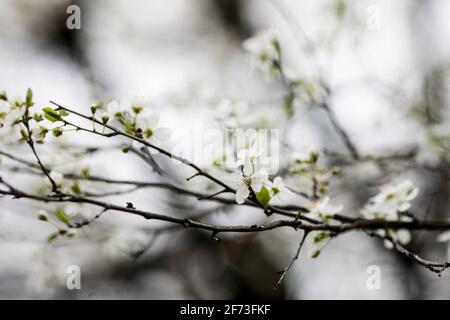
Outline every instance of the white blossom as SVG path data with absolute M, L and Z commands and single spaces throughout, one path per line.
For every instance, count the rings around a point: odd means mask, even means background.
M 289 171 L 291 174 L 289 181 L 297 192 L 317 196 L 325 195 L 328 191 L 331 178 L 340 172 L 338 167 L 329 168 L 318 163 L 320 154 L 318 149 L 312 145 L 306 153 L 293 153 L 292 160 L 293 164 L 289 166 Z
M 131 95 L 124 99 L 123 103 L 127 106 L 129 106 L 134 113 L 140 113 L 140 111 L 144 110 L 148 110 L 151 108 L 151 104 L 149 98 L 145 96 L 141 95 Z
M 447 231 L 442 233 L 437 237 L 437 241 L 442 242 L 446 242 L 448 243 L 447 254 L 449 260 L 450 258 L 450 231 Z
M 267 148 L 265 138 L 267 138 L 263 135 L 259 135 L 255 130 L 251 130 L 242 134 L 236 132 L 237 137 L 236 142 L 236 147 L 238 151 L 236 153 L 236 160 L 229 165 L 233 168 L 235 168 L 246 165 L 251 165 L 256 172 L 259 169 L 263 169 L 269 172 L 271 170 L 272 162 L 271 164 L 272 159 L 267 155 Z
M 113 100 L 115 101 L 111 101 L 107 106 L 107 113 L 109 114 L 110 118 L 116 118 L 121 115 L 125 112 L 129 110 L 130 105 L 126 102 L 122 101 L 120 102 Z
M 250 163 L 243 166 L 243 171 L 238 183 L 236 191 L 236 203 L 240 204 L 244 203 L 245 199 L 247 199 L 250 194 L 250 187 L 254 192 L 258 192 L 261 190 L 262 186 L 266 184 L 268 179 L 268 173 L 263 169 L 256 170 Z
M 440 243 L 441 242 L 449 242 L 450 240 L 450 231 L 447 231 L 442 233 L 437 237 L 437 239 Z
M 326 90 L 324 87 L 316 77 L 312 77 L 306 74 L 305 70 L 296 70 L 287 69 L 285 72 L 286 76 L 294 85 L 295 94 L 295 98 L 301 101 L 309 104 L 314 103 L 319 103 L 325 101 L 327 94 Z
M 6 127 L 10 127 L 15 123 L 16 123 L 18 119 L 22 118 L 22 117 L 24 113 L 24 108 L 22 107 L 17 106 L 16 103 L 12 103 L 4 101 L 1 101 L 0 116 L 0 122 Z
M 309 212 L 313 217 L 317 217 L 324 221 L 336 214 L 342 211 L 343 207 L 342 205 L 334 205 L 330 204 L 330 197 L 326 197 L 318 201 L 312 202 L 309 206 Z
M 368 219 L 375 219 L 398 220 L 402 213 L 406 212 L 411 206 L 411 201 L 417 196 L 419 189 L 413 185 L 411 181 L 407 180 L 396 185 L 386 185 L 381 188 L 381 192 L 377 195 L 371 198 L 362 210 L 362 214 Z
M 278 176 L 273 181 L 273 182 L 269 181 L 267 186 L 271 195 L 271 199 L 274 200 L 285 200 L 286 197 L 292 194 L 292 193 L 287 187 L 284 182 L 282 178 Z
M 163 127 L 159 127 L 159 122 L 160 118 L 158 113 L 148 109 L 146 109 L 138 114 L 136 118 L 136 129 L 140 129 L 144 137 L 151 143 L 156 146 L 161 146 L 163 141 L 165 141 L 169 139 L 171 135 L 171 129 Z
M 253 37 L 243 42 L 243 48 L 250 53 L 252 60 L 253 65 L 261 70 L 266 74 L 271 76 L 275 76 L 279 74 L 280 46 L 278 38 L 274 31 L 270 30 L 260 33 Z
M 245 120 L 248 115 L 249 107 L 246 101 L 239 101 L 228 99 L 223 99 L 220 103 L 217 109 L 217 119 L 222 122 L 228 128 L 235 128 L 240 127 L 245 124 Z
M 388 234 L 392 239 L 395 243 L 400 243 L 401 245 L 405 245 L 409 243 L 411 240 L 411 234 L 409 230 L 405 229 L 400 229 L 398 230 L 388 230 Z M 393 243 L 389 240 L 384 240 L 384 244 L 387 249 L 393 249 L 394 247 Z

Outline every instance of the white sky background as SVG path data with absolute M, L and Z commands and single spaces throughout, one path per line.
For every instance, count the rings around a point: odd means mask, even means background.
M 208 1 L 192 0 L 148 1 L 140 0 L 88 1 L 82 12 L 82 32 L 82 43 L 94 75 L 105 87 L 99 97 L 108 100 L 134 93 L 149 95 L 161 109 L 166 109 L 171 116 L 162 119 L 166 125 L 191 130 L 194 122 L 203 119 L 194 111 L 228 97 L 250 100 L 256 107 L 279 96 L 280 90 L 266 90 L 272 86 L 257 72 L 251 69 L 241 50 L 239 41 L 224 30 L 215 17 Z M 362 152 L 381 152 L 396 150 L 423 139 L 423 133 L 413 119 L 404 120 L 406 114 L 418 89 L 418 78 L 425 67 L 445 61 L 450 54 L 449 1 L 433 1 L 411 26 L 410 13 L 417 5 L 417 1 L 358 1 L 353 14 L 359 25 L 347 24 L 330 50 L 325 50 L 312 60 L 299 51 L 296 30 L 270 1 L 249 1 L 243 14 L 255 30 L 273 28 L 279 32 L 288 64 L 315 75 L 311 62 L 319 64 L 320 74 L 328 80 L 334 92 L 333 109 Z M 51 20 L 45 19 L 47 10 L 65 10 L 65 1 L 28 1 L 0 0 L 0 86 L 13 96 L 22 94 L 28 86 L 34 89 L 37 104 L 46 104 L 49 98 L 85 111 L 96 97 L 83 71 L 64 53 L 41 42 L 39 33 Z M 315 260 L 301 259 L 287 279 L 289 292 L 293 298 L 402 298 L 407 297 L 401 282 L 410 280 L 390 266 L 396 262 L 390 253 L 383 251 L 370 239 L 355 234 L 337 239 Z M 0 297 L 17 296 L 53 297 L 59 292 L 47 288 L 33 275 L 59 272 L 76 255 L 82 257 L 84 267 L 93 268 L 104 259 L 112 259 L 117 249 L 114 244 L 121 241 L 146 241 L 147 235 L 132 231 L 116 231 L 107 249 L 88 245 L 49 248 L 44 240 L 49 230 L 34 219 L 34 210 L 27 219 L 26 206 L 18 205 L 0 214 L 0 235 L 9 241 L 0 243 Z M 297 19 L 309 39 L 315 40 L 332 31 L 335 23 L 329 8 L 331 1 L 314 1 L 278 0 L 293 19 Z M 113 283 L 97 295 L 107 297 L 148 294 L 157 286 L 161 298 L 189 298 L 179 280 L 163 270 L 147 276 L 140 289 L 123 292 Z M 259 237 L 270 257 L 276 257 L 283 268 L 295 249 L 298 235 L 282 232 Z M 312 144 L 323 145 L 324 137 L 319 135 L 314 118 L 321 115 L 306 115 L 296 120 L 296 125 L 289 138 L 294 147 L 300 151 Z M 122 161 L 106 155 L 98 167 L 117 178 L 142 175 L 142 166 L 124 166 Z M 380 265 L 383 271 L 383 286 L 381 290 L 368 290 L 366 286 L 366 267 L 371 264 Z M 379 31 L 366 28 L 367 9 L 371 4 L 380 7 L 381 22 Z M 434 279 L 428 297 L 449 297 L 450 293 L 444 285 L 449 279 Z M 145 201 L 147 194 L 140 193 L 132 200 L 155 210 L 164 208 L 164 204 Z M 113 217 L 107 223 L 125 223 L 129 226 L 140 225 L 141 219 Z M 224 223 L 245 222 L 237 210 L 231 217 L 219 216 L 216 220 Z M 400 90 L 401 94 L 394 102 L 383 95 L 386 90 Z M 179 101 L 180 108 L 169 107 L 174 100 Z M 165 239 L 154 250 L 164 250 Z M 12 279 L 2 279 L 2 274 L 12 274 Z M 210 293 L 225 298 L 227 293 Z M 258 219 L 256 215 L 244 219 Z

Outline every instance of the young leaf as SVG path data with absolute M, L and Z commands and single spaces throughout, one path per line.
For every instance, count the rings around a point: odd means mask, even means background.
M 69 115 L 70 113 L 67 111 L 63 109 L 61 109 L 60 111 L 59 109 L 59 114 L 61 117 L 65 117 Z
M 57 208 L 55 212 L 55 214 L 56 218 L 65 224 L 68 224 L 70 221 L 70 217 L 66 215 L 64 211 L 62 209 L 58 208 Z
M 44 115 L 46 119 L 52 122 L 60 121 L 61 119 L 61 115 L 55 110 L 49 107 L 44 107 L 46 108 L 43 108 Z
M 270 194 L 266 187 L 264 185 L 261 189 L 256 195 L 258 202 L 265 208 L 267 208 L 269 204 L 270 200 Z
M 78 182 L 74 182 L 71 187 L 71 189 L 74 193 L 78 195 L 81 194 L 81 188 Z
M 90 175 L 90 171 L 89 167 L 85 167 L 81 169 L 81 175 L 86 178 L 87 177 L 91 176 Z

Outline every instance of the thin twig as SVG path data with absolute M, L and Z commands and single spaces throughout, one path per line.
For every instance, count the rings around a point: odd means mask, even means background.
M 281 275 L 275 286 L 275 289 L 278 289 L 280 286 L 284 278 L 297 259 L 298 259 L 302 248 L 305 241 L 309 232 L 308 230 L 305 230 L 299 243 L 296 253 L 290 262 L 283 270 L 278 273 L 281 274 Z

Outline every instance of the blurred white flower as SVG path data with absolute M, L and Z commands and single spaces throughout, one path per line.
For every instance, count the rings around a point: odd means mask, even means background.
M 0 119 L 4 119 L 11 108 L 9 103 L 7 101 L 1 100 L 0 101 Z
M 330 204 L 330 200 L 329 196 L 324 198 L 318 201 L 312 202 L 309 206 L 309 212 L 313 217 L 317 217 L 324 221 L 343 210 L 343 206 L 341 205 L 332 205 Z
M 1 111 L 2 115 L 4 111 L 6 113 L 1 117 L 0 118 L 2 120 L 3 126 L 7 127 L 11 127 L 14 123 L 16 123 L 18 119 L 22 118 L 24 111 L 23 107 L 19 107 L 14 105 L 7 102 L 4 102 Z
M 124 113 L 124 112 L 129 110 L 129 104 L 128 104 L 125 102 L 120 102 L 113 100 L 115 101 L 111 101 L 107 106 L 107 112 L 110 116 L 110 118 L 116 118 Z
M 257 163 L 263 155 L 264 153 L 264 149 L 260 148 L 257 143 L 254 143 L 251 147 L 238 151 L 236 156 L 237 158 L 235 163 L 235 167 L 238 167 L 243 165 L 250 164 L 253 166 L 257 166 Z
M 418 195 L 419 190 L 411 181 L 407 180 L 396 185 L 386 185 L 381 188 L 381 192 L 376 196 L 371 198 L 361 211 L 364 216 L 368 219 L 375 219 L 398 220 L 403 212 L 406 212 L 411 206 L 411 201 Z
M 32 129 L 32 137 L 37 140 L 43 140 L 45 137 L 48 131 L 49 130 L 45 127 L 40 125 L 37 125 L 36 127 Z
M 327 92 L 323 85 L 321 84 L 319 79 L 306 75 L 304 71 L 299 70 L 295 70 L 286 69 L 285 72 L 286 76 L 294 85 L 295 94 L 295 98 L 303 102 L 308 104 L 315 103 L 320 103 L 326 100 Z
M 125 228 L 114 233 L 110 239 L 106 244 L 105 250 L 109 258 L 113 260 L 121 260 L 124 258 L 133 258 L 140 254 L 148 248 L 149 243 L 150 235 L 142 230 L 134 228 L 129 229 Z
M 236 161 L 231 163 L 231 168 L 236 168 L 242 166 L 251 166 L 253 171 L 258 171 L 259 169 L 263 169 L 269 171 L 271 167 L 271 158 L 267 155 L 267 151 L 265 137 L 260 135 L 256 131 L 252 130 L 243 134 L 237 133 L 236 146 L 239 150 L 236 154 Z
M 304 163 L 316 163 L 319 157 L 319 153 L 318 149 L 314 146 L 311 146 L 307 149 L 309 150 L 305 153 L 294 153 L 293 156 L 294 162 L 299 164 Z
M 392 239 L 395 243 L 400 243 L 401 245 L 405 245 L 409 243 L 411 240 L 411 234 L 409 230 L 405 229 L 400 229 L 398 230 L 390 230 L 389 229 L 388 234 Z M 389 249 L 393 249 L 394 247 L 393 243 L 389 240 L 385 240 L 384 243 L 385 247 Z
M 335 167 L 329 168 L 318 163 L 320 155 L 319 151 L 316 147 L 312 146 L 304 153 L 293 153 L 292 160 L 293 164 L 289 166 L 289 173 L 291 173 L 289 181 L 295 191 L 314 196 L 321 196 L 327 194 L 329 187 L 331 178 L 340 172 L 339 168 Z
M 245 199 L 247 199 L 250 194 L 250 187 L 254 192 L 258 192 L 261 190 L 262 186 L 266 184 L 268 179 L 268 175 L 265 170 L 261 170 L 255 171 L 251 165 L 244 165 L 243 169 L 243 173 L 240 178 L 238 184 L 236 192 L 236 203 L 240 204 L 244 203 Z
M 163 127 L 159 127 L 159 118 L 160 120 L 159 114 L 149 109 L 145 109 L 145 110 L 138 114 L 136 118 L 136 130 L 140 129 L 143 135 L 149 142 L 158 147 L 162 145 L 162 142 L 169 139 L 171 135 L 171 129 Z
M 246 122 L 245 120 L 248 115 L 249 107 L 246 101 L 237 101 L 229 99 L 223 99 L 220 103 L 217 109 L 217 120 L 222 121 L 227 128 L 235 128 L 243 126 Z
M 450 258 L 450 231 L 447 231 L 442 233 L 437 237 L 437 241 L 440 242 L 446 242 L 448 243 L 447 252 L 447 256 L 449 260 Z
M 252 60 L 253 65 L 261 70 L 266 74 L 270 76 L 275 76 L 279 74 L 280 50 L 280 44 L 277 36 L 275 32 L 271 30 L 259 33 L 255 36 L 244 41 L 243 44 L 243 48 L 250 53 Z
M 267 185 L 268 188 L 271 195 L 271 200 L 285 200 L 286 197 L 292 194 L 292 193 L 286 186 L 282 178 L 278 176 L 273 181 L 273 182 L 269 181 Z
M 49 174 L 50 178 L 59 186 L 63 183 L 64 177 L 62 173 L 54 170 L 52 170 Z
M 124 99 L 123 103 L 130 108 L 133 112 L 137 114 L 141 112 L 143 110 L 147 110 L 151 108 L 151 104 L 149 98 L 145 96 L 141 95 L 131 95 Z
M 442 233 L 437 237 L 437 241 L 442 242 L 449 242 L 450 240 L 450 231 L 447 231 Z

